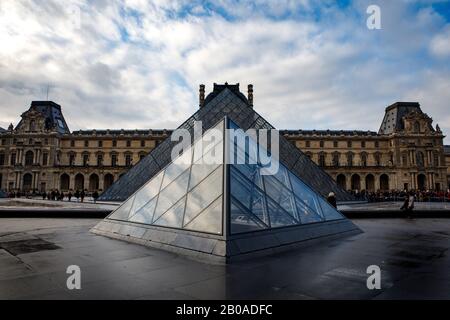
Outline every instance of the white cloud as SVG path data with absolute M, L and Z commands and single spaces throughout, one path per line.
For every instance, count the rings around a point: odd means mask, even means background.
M 51 84 L 50 98 L 61 104 L 71 129 L 90 128 L 174 128 L 197 109 L 198 84 L 205 83 L 210 91 L 213 82 L 240 82 L 245 93 L 248 82 L 255 84 L 255 108 L 278 128 L 357 129 L 377 130 L 386 105 L 401 99 L 420 100 L 424 109 L 449 132 L 448 112 L 445 75 L 449 72 L 447 48 L 448 31 L 443 18 L 429 7 L 414 11 L 407 2 L 381 1 L 383 31 L 369 31 L 365 26 L 365 7 L 368 2 L 360 1 L 345 8 L 338 8 L 329 0 L 320 8 L 315 2 L 286 0 L 275 4 L 271 1 L 239 1 L 223 0 L 207 6 L 200 1 L 158 1 L 130 0 L 100 1 L 74 0 L 81 10 L 81 25 L 79 29 L 69 22 L 65 5 L 59 1 L 5 0 L 0 3 L 0 109 L 0 126 L 5 127 L 11 122 L 17 123 L 19 116 L 33 100 L 45 99 L 46 84 Z M 431 52 L 439 58 L 425 56 L 423 52 Z

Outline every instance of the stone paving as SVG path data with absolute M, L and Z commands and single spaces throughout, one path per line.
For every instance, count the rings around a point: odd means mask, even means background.
M 450 299 L 450 219 L 357 219 L 353 220 L 365 233 L 354 236 L 315 244 L 293 251 L 223 266 L 207 264 L 187 259 L 178 255 L 92 234 L 88 231 L 100 219 L 77 219 L 1 218 L 0 223 L 0 299 L 7 299 L 409 299 Z M 381 290 L 368 290 L 366 286 L 366 267 L 373 264 L 381 266 Z M 78 265 L 81 269 L 81 290 L 69 291 L 66 286 L 66 268 L 70 265 Z

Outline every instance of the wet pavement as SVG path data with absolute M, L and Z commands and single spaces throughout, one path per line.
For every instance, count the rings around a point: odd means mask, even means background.
M 318 243 L 292 251 L 224 266 L 205 264 L 163 251 L 91 234 L 88 230 L 97 223 L 99 219 L 75 219 L 1 218 L 0 223 L 0 299 L 439 299 L 450 299 L 450 219 L 357 219 L 353 220 L 365 233 L 354 236 Z M 81 290 L 69 291 L 66 286 L 67 277 L 66 270 L 69 265 L 78 265 L 81 269 Z M 381 269 L 381 290 L 369 290 L 366 285 L 368 275 L 365 270 L 371 265 L 378 265 Z

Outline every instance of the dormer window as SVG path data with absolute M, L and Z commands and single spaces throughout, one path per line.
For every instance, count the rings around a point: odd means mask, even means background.
M 416 121 L 414 124 L 414 132 L 416 133 L 420 133 L 420 123 Z
M 33 132 L 36 131 L 36 124 L 35 120 L 31 120 L 30 123 L 29 127 L 29 131 Z

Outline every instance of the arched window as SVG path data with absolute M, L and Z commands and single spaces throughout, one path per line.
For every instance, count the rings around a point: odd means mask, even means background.
M 31 120 L 29 126 L 29 131 L 33 132 L 36 131 L 36 124 L 35 120 Z
M 415 123 L 414 121 L 414 132 L 416 133 L 420 133 L 420 124 L 417 120 Z

